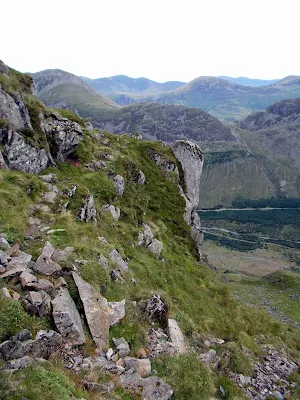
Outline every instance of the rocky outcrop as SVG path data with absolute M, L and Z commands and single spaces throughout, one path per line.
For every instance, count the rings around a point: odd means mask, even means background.
M 154 295 L 146 301 L 147 302 L 141 304 L 141 308 L 149 322 L 152 323 L 158 323 L 161 327 L 166 328 L 168 325 L 168 317 L 167 319 L 168 312 L 168 308 L 167 304 L 163 302 L 160 295 L 156 294 L 152 294 Z
M 14 98 L 7 93 L 3 90 L 2 90 L 0 85 L 0 118 L 8 121 L 10 129 L 15 130 L 28 129 L 32 130 L 32 127 L 28 111 L 23 102 L 20 94 L 16 95 Z
M 41 330 L 36 335 L 35 339 L 29 339 L 30 335 L 16 336 L 11 338 L 11 339 L 0 344 L 0 358 L 3 358 L 5 360 L 12 360 L 21 358 L 25 356 L 44 358 L 46 359 L 58 349 L 62 343 L 62 336 L 58 333 L 54 331 L 47 331 Z
M 147 224 L 143 224 L 144 230 L 140 232 L 138 236 L 137 245 L 146 247 L 149 251 L 151 251 L 158 259 L 163 249 L 163 245 L 162 244 L 159 240 L 155 238 L 150 228 Z
M 95 220 L 97 213 L 95 206 L 94 199 L 93 195 L 90 194 L 86 199 L 85 203 L 82 207 L 78 216 L 78 219 L 83 222 L 88 222 L 94 220 Z
M 93 339 L 98 349 L 101 350 L 106 347 L 108 347 L 109 341 L 109 336 L 110 316 L 108 304 L 106 299 L 98 292 L 87 282 L 82 279 L 77 273 L 73 272 L 73 278 L 77 287 L 84 309 L 87 322 Z
M 116 192 L 116 193 L 118 196 L 122 196 L 124 192 L 125 188 L 124 178 L 120 175 L 112 173 L 109 173 L 108 176 L 110 178 L 114 185 Z
M 184 188 L 179 188 L 181 195 L 185 198 L 186 205 L 184 217 L 186 221 L 191 227 L 191 235 L 196 245 L 198 253 L 201 257 L 202 251 L 201 247 L 203 240 L 203 235 L 201 231 L 201 227 L 199 215 L 198 215 L 196 210 L 199 203 L 200 191 L 200 181 L 202 173 L 203 163 L 203 153 L 197 144 L 189 141 L 179 140 L 172 147 L 175 156 L 180 163 L 184 174 Z
M 0 132 L 0 143 L 4 146 L 4 150 L 3 154 L 5 162 L 8 168 L 30 173 L 38 173 L 44 170 L 47 166 L 50 161 L 47 152 L 43 149 L 39 149 L 30 144 L 26 142 L 23 136 L 18 133 L 11 130 L 2 129 Z
M 110 213 L 111 215 L 115 220 L 119 220 L 120 216 L 120 210 L 119 208 L 109 204 L 106 204 L 102 206 L 101 210 L 105 213 Z
M 110 258 L 115 265 L 116 265 L 117 269 L 118 272 L 123 273 L 128 271 L 128 265 L 123 259 L 120 255 L 117 249 L 113 249 L 109 254 Z
M 61 117 L 58 113 L 51 113 L 50 117 L 42 121 L 42 127 L 45 133 L 51 136 L 53 140 L 52 153 L 57 160 L 61 162 L 64 162 L 68 156 L 73 153 L 77 148 L 79 144 L 83 134 L 81 127 L 75 122 L 71 121 L 66 118 Z
M 150 150 L 149 148 L 147 153 L 149 157 L 158 167 L 164 174 L 167 178 L 169 178 L 171 173 L 175 174 L 177 177 L 179 174 L 177 165 L 173 162 L 167 159 L 167 158 L 151 149 Z
M 56 296 L 52 301 L 53 312 L 52 312 L 54 321 L 57 329 L 68 342 L 73 345 L 82 345 L 85 341 L 85 337 L 80 316 L 75 304 L 68 291 L 66 288 L 62 288 Z

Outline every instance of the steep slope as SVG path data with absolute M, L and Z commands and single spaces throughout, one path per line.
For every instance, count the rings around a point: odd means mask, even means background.
M 100 109 L 111 109 L 118 108 L 118 105 L 98 92 L 81 79 L 67 72 L 59 70 L 45 70 L 31 75 L 37 90 L 37 95 L 47 106 L 61 108 L 69 109 L 80 115 L 81 117 L 90 119 L 93 114 L 99 112 Z
M 8 70 L 1 75 L 1 90 L 13 106 L 15 116 L 22 110 L 28 114 L 26 130 L 16 124 L 17 119 L 8 117 L 7 103 L 0 102 L 2 112 L 7 117 L 0 129 L 1 148 L 7 161 L 11 161 L 9 153 L 17 136 L 17 147 L 12 150 L 13 162 L 0 169 L 0 384 L 0 398 L 86 399 L 92 400 L 103 395 L 109 400 L 144 398 L 150 400 L 171 400 L 173 393 L 181 400 L 215 398 L 255 399 L 263 386 L 263 400 L 278 390 L 287 394 L 291 400 L 299 398 L 299 390 L 289 382 L 299 381 L 298 367 L 299 343 L 298 332 L 280 323 L 261 310 L 244 306 L 232 298 L 225 283 L 196 252 L 193 221 L 198 194 L 197 186 L 203 163 L 202 153 L 197 145 L 181 140 L 171 149 L 163 143 L 137 140 L 127 135 L 120 136 L 83 128 L 74 136 L 75 123 L 49 110 L 37 100 L 35 115 L 20 103 L 17 95 L 28 96 L 32 83 L 30 77 Z M 28 171 L 27 166 L 34 163 L 42 149 L 33 134 L 43 133 L 47 148 L 46 155 L 55 157 L 58 165 L 43 164 L 37 171 Z M 32 128 L 38 121 L 41 132 Z M 240 383 L 249 376 L 247 387 Z
M 231 81 L 238 84 L 246 86 L 263 86 L 270 85 L 279 81 L 279 79 L 269 80 L 257 79 L 253 79 L 245 77 L 241 77 L 235 78 L 227 76 L 220 76 L 217 78 L 228 80 L 226 81 Z
M 114 76 L 105 78 L 93 79 L 82 77 L 88 84 L 100 92 L 106 95 L 118 92 L 125 94 L 126 93 L 156 93 L 168 91 L 173 90 L 183 85 L 183 82 L 171 81 L 163 83 L 156 82 L 146 78 L 131 78 L 127 76 L 123 75 Z

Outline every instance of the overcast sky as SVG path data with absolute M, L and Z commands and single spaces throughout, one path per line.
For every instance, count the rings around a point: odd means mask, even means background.
M 44 69 L 59 68 L 75 74 L 94 78 L 122 74 L 137 78 L 142 76 L 162 82 L 169 80 L 188 81 L 199 76 L 210 75 L 244 76 L 264 79 L 281 78 L 288 75 L 300 75 L 299 26 L 300 0 L 100 0 L 8 0 L 1 3 L 0 42 L 0 59 L 10 66 L 23 72 L 36 72 Z

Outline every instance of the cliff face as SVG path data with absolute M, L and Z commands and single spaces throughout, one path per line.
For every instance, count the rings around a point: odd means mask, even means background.
M 200 257 L 202 252 L 201 247 L 203 240 L 203 235 L 201 231 L 201 227 L 199 215 L 196 211 L 199 203 L 200 191 L 200 182 L 203 166 L 203 153 L 197 144 L 189 141 L 177 141 L 172 147 L 175 156 L 181 165 L 184 175 L 184 187 L 179 189 L 186 201 L 185 220 L 191 227 L 191 235 L 195 243 Z

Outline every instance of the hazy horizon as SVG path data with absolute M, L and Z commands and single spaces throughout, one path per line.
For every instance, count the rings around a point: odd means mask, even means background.
M 135 78 L 144 77 L 158 82 L 175 81 L 188 82 L 200 76 L 225 76 L 267 80 L 280 79 L 289 75 L 300 75 L 300 57 L 297 50 L 299 4 L 297 0 L 276 1 L 266 0 L 246 0 L 242 2 L 238 0 L 189 0 L 182 2 L 167 0 L 163 1 L 113 0 L 109 2 L 90 0 L 83 2 L 66 0 L 62 1 L 41 2 L 37 0 L 12 0 L 2 5 L 2 12 L 5 17 L 1 22 L 2 41 L 0 58 L 8 65 L 23 72 L 37 72 L 42 70 L 58 68 L 80 76 L 95 78 L 123 75 Z

